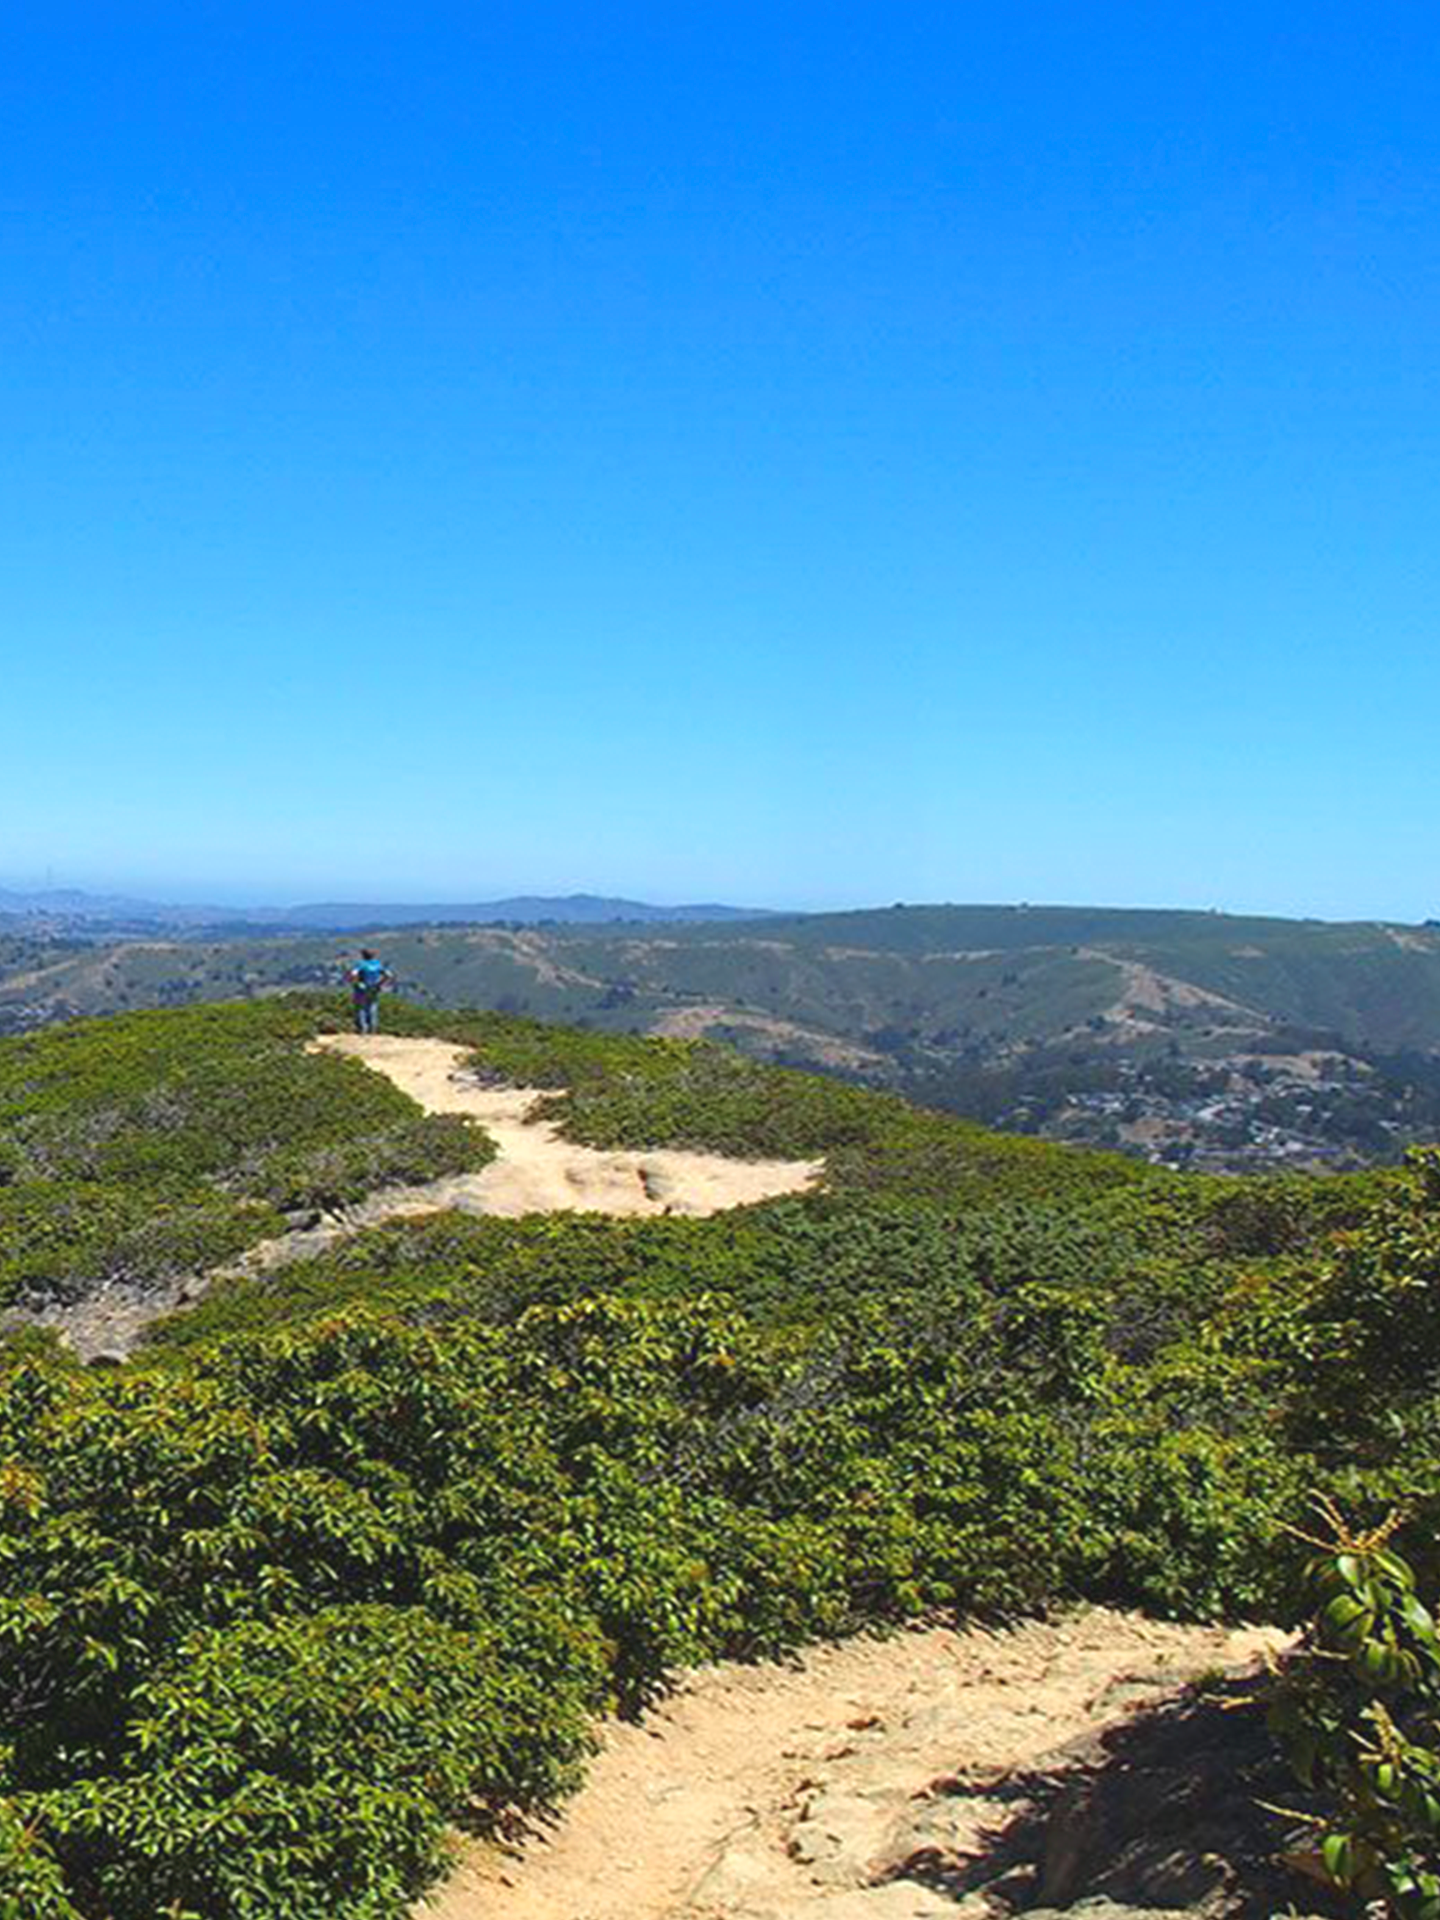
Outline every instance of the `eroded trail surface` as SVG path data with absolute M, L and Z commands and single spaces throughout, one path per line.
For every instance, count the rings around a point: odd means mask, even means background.
M 1010 1631 L 911 1630 L 889 1640 L 862 1639 L 811 1651 L 800 1665 L 721 1666 L 699 1671 L 641 1725 L 610 1723 L 583 1787 L 553 1828 L 513 1851 L 473 1844 L 448 1882 L 422 1907 L 425 1920 L 970 1920 L 993 1910 L 972 1887 L 998 1880 L 1007 1867 L 1021 1907 L 1065 1904 L 1077 1891 L 1032 1868 L 1028 1896 L 1015 1886 L 1014 1861 L 985 1860 L 1017 1802 L 1047 1768 L 1052 1778 L 1079 1764 L 1077 1745 L 1173 1694 L 1198 1675 L 1262 1659 L 1283 1637 L 1267 1629 L 1232 1630 L 1170 1625 L 1099 1609 Z M 1182 1896 L 1141 1903 L 1197 1909 L 1207 1902 Z M 1225 1868 L 1201 1869 L 1222 1896 Z
M 620 1215 L 675 1214 L 702 1216 L 813 1185 L 821 1171 L 821 1162 L 739 1160 L 713 1154 L 678 1150 L 602 1151 L 565 1141 L 552 1123 L 532 1116 L 538 1103 L 552 1096 L 542 1089 L 485 1086 L 465 1070 L 467 1049 L 437 1039 L 344 1034 L 322 1037 L 313 1046 L 363 1060 L 430 1112 L 466 1115 L 478 1121 L 498 1144 L 498 1159 L 478 1174 L 460 1176 L 383 1200 L 383 1218 L 443 1206 L 506 1216 L 561 1210 L 591 1210 Z

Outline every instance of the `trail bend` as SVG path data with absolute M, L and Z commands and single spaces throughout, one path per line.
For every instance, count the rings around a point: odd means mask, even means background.
M 382 1035 L 339 1034 L 317 1038 L 312 1048 L 356 1059 L 385 1076 L 429 1113 L 461 1114 L 478 1122 L 497 1144 L 498 1158 L 483 1170 L 376 1200 L 389 1217 L 439 1206 L 512 1217 L 538 1212 L 585 1210 L 621 1215 L 707 1215 L 813 1186 L 823 1170 L 823 1161 L 744 1160 L 683 1149 L 599 1150 L 568 1141 L 534 1110 L 555 1090 L 483 1085 L 467 1069 L 468 1049 L 437 1039 Z

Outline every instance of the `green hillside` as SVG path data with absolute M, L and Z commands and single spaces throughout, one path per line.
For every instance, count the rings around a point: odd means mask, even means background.
M 178 1270 L 198 1271 L 285 1227 L 287 1214 L 342 1205 L 380 1187 L 483 1166 L 491 1144 L 462 1121 L 428 1115 L 359 1064 L 303 1050 L 318 1024 L 315 1009 L 271 1002 L 84 1022 L 0 1043 L 0 1301 L 75 1297 L 117 1278 L 140 1282 Z
M 82 1369 L 51 1342 L 17 1338 L 0 1361 L 0 1913 L 38 1920 L 377 1920 L 407 1912 L 435 1865 L 447 1821 L 481 1826 L 554 1801 L 576 1777 L 597 1712 L 638 1710 L 687 1662 L 767 1652 L 936 1610 L 997 1620 L 1077 1598 L 1140 1606 L 1165 1616 L 1299 1619 L 1309 1607 L 1306 1495 L 1323 1488 L 1358 1528 L 1402 1507 L 1403 1525 L 1319 1560 L 1331 1661 L 1280 1696 L 1275 1714 L 1349 1846 L 1334 1869 L 1418 1920 L 1436 1840 L 1409 1786 L 1432 1760 L 1429 1616 L 1415 1595 L 1440 1583 L 1440 1173 L 1432 1156 L 1405 1173 L 1332 1178 L 1186 1179 L 1109 1156 L 1005 1137 L 841 1083 L 768 1068 L 708 1045 L 551 1029 L 515 1017 L 394 1006 L 389 1030 L 463 1043 L 482 1074 L 550 1087 L 562 1126 L 597 1145 L 683 1143 L 740 1154 L 825 1154 L 824 1188 L 708 1219 L 432 1216 L 369 1230 L 164 1321 L 125 1366 Z M 284 1221 L 281 1209 L 489 1151 L 464 1123 L 432 1133 L 403 1096 L 358 1064 L 304 1051 L 334 1002 L 302 999 L 128 1015 L 3 1043 L 5 1253 L 27 1286 L 83 1286 L 127 1261 L 150 1219 L 163 1240 L 185 1219 L 225 1247 Z M 1355 1787 L 1356 1739 L 1379 1700 L 1394 1731 L 1393 1816 Z
M 1314 1026 L 1364 1046 L 1440 1048 L 1440 929 L 1141 910 L 918 906 L 747 922 L 643 927 L 402 928 L 385 935 L 386 950 L 407 985 L 443 1005 L 486 1005 L 549 1018 L 583 1013 L 622 1030 L 660 1014 L 717 1003 L 741 1014 L 763 1014 L 861 1045 L 872 1031 L 908 1021 L 938 1032 L 968 1023 L 977 1034 L 1022 1039 L 1065 1033 L 1125 999 L 1128 965 L 1233 1001 L 1227 1020 L 1218 1006 L 1187 1022 L 1180 1007 L 1153 1007 L 1159 1029 L 1195 1036 L 1218 1025 L 1251 1032 L 1279 1022 Z M 108 944 L 13 942 L 0 949 L 0 1011 L 63 1009 L 84 1013 L 331 981 L 349 944 L 331 936 L 211 941 L 150 939 Z
M 1120 1149 L 1170 1165 L 1234 1171 L 1397 1162 L 1405 1145 L 1440 1133 L 1440 929 L 1175 912 L 1054 908 L 917 906 L 731 924 L 402 928 L 373 934 L 410 998 L 438 1007 L 477 1006 L 600 1030 L 720 1039 L 761 1060 L 836 1073 L 1014 1130 Z M 352 947 L 336 938 L 290 936 L 253 939 L 156 938 L 109 944 L 15 942 L 0 948 L 0 1030 L 23 1031 L 64 1017 L 333 986 Z

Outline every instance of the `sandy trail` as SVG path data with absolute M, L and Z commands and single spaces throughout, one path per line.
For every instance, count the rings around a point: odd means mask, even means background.
M 1055 1750 L 1168 1695 L 1204 1671 L 1246 1664 L 1283 1644 L 1278 1631 L 1178 1626 L 1098 1609 L 1009 1631 L 928 1629 L 816 1648 L 798 1665 L 719 1666 L 699 1671 L 641 1725 L 608 1723 L 585 1785 L 552 1828 L 515 1851 L 471 1843 L 451 1877 L 419 1911 L 425 1920 L 829 1920 L 959 1920 L 979 1907 L 937 1881 L 937 1862 L 954 1867 L 983 1852 L 986 1838 L 1014 1809 L 999 1792 L 957 1787 L 956 1774 L 993 1776 L 1055 1758 Z
M 553 1096 L 544 1089 L 482 1086 L 466 1069 L 468 1049 L 439 1040 L 380 1035 L 322 1036 L 313 1047 L 358 1059 L 385 1076 L 430 1113 L 462 1114 L 478 1121 L 496 1142 L 499 1157 L 482 1172 L 379 1198 L 384 1211 L 371 1213 L 371 1220 L 444 1207 L 512 1217 L 535 1212 L 586 1210 L 621 1215 L 679 1214 L 701 1216 L 807 1188 L 820 1177 L 822 1161 L 752 1161 L 683 1150 L 601 1151 L 564 1140 L 553 1123 L 532 1116 L 537 1103 Z

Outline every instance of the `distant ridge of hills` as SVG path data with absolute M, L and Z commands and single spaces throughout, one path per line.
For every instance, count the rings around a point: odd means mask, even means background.
M 310 903 L 289 907 L 234 908 L 206 904 L 176 905 L 119 895 L 100 895 L 74 889 L 15 891 L 0 889 L 0 918 L 122 929 L 145 926 L 167 929 L 265 929 L 313 932 L 423 925 L 493 924 L 502 922 L 574 924 L 708 922 L 763 918 L 768 910 L 709 903 L 670 906 L 582 893 L 563 896 L 518 896 L 472 903 Z
M 361 938 L 379 947 L 403 994 L 430 1007 L 482 1007 L 606 1031 L 722 1041 L 766 1062 L 828 1070 L 994 1125 L 1210 1171 L 1349 1166 L 1395 1160 L 1408 1142 L 1440 1138 L 1440 927 L 1397 923 L 1300 921 L 1189 910 L 1102 909 L 1079 906 L 914 904 L 838 913 L 749 915 L 721 906 L 660 907 L 600 896 L 516 897 L 475 905 L 324 903 L 290 909 L 284 924 L 235 915 L 216 925 L 195 907 L 184 924 L 118 914 L 141 904 L 79 895 L 0 895 L 0 1035 L 89 1014 L 316 988 L 340 992 L 346 957 Z M 26 902 L 30 918 L 3 909 Z
M 393 926 L 496 923 L 504 920 L 532 924 L 548 921 L 563 924 L 710 922 L 763 918 L 768 910 L 713 903 L 688 904 L 671 907 L 613 897 L 576 894 L 564 896 L 517 896 L 483 903 L 418 905 L 327 903 L 299 906 L 285 911 L 282 917 L 285 925 L 317 930 Z

